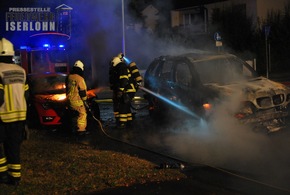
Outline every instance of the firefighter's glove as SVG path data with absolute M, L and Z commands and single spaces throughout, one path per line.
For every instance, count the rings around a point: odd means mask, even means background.
M 123 94 L 123 92 L 122 91 L 118 91 L 117 94 L 117 98 L 120 99 L 122 98 Z
M 136 89 L 139 89 L 139 87 L 142 87 L 142 82 L 137 82 L 136 87 Z
M 89 112 L 91 112 L 91 109 L 86 99 L 84 102 L 83 100 L 84 104 L 84 105 Z

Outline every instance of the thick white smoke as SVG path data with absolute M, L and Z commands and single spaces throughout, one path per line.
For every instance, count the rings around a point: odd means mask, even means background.
M 266 130 L 254 131 L 252 126 L 248 125 L 242 124 L 230 114 L 232 109 L 235 109 L 241 100 L 238 95 L 233 95 L 231 99 L 227 99 L 217 107 L 212 118 L 208 121 L 199 121 L 189 119 L 177 124 L 172 124 L 161 136 L 156 134 L 149 137 L 148 142 L 156 148 L 162 148 L 165 144 L 166 151 L 170 154 L 189 162 L 221 168 L 235 172 L 240 172 L 242 176 L 246 176 L 250 175 L 250 179 L 256 179 L 260 182 L 263 182 L 280 187 L 288 188 L 288 182 L 290 178 L 290 170 L 289 165 L 290 159 L 289 155 L 290 149 L 287 145 L 287 139 L 278 133 L 267 135 Z M 165 131 L 162 128 L 161 132 Z

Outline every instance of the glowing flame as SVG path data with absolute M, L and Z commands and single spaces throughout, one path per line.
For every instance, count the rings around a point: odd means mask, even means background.
M 96 97 L 96 93 L 97 94 L 104 90 L 106 88 L 104 87 L 99 87 L 97 88 L 91 89 L 87 91 L 87 97 L 89 98 Z
M 52 96 L 51 99 L 52 100 L 57 101 L 61 101 L 66 99 L 66 94 L 56 94 Z

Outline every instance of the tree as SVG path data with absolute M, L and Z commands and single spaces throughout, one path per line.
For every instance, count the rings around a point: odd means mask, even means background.
M 271 28 L 269 39 L 269 42 L 271 50 L 271 60 L 272 70 L 274 71 L 278 71 L 282 69 L 290 70 L 290 59 L 289 55 L 290 47 L 290 3 L 287 3 L 289 4 L 285 6 L 284 11 L 269 12 L 267 18 L 267 19 L 264 25 L 269 25 Z
M 212 27 L 211 31 L 214 32 L 220 31 L 222 35 L 224 44 L 229 48 L 234 51 L 239 52 L 247 50 L 252 50 L 251 43 L 253 40 L 254 34 L 253 21 L 251 17 L 247 17 L 245 11 L 242 7 L 233 7 L 227 8 L 223 10 L 215 9 L 212 15 Z

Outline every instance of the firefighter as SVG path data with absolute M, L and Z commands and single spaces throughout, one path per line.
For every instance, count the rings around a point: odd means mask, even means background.
M 72 122 L 71 120 L 73 127 L 73 132 L 76 136 L 78 141 L 82 142 L 86 142 L 87 138 L 86 136 L 90 133 L 86 130 L 87 124 L 87 110 L 90 110 L 89 106 L 87 102 L 87 88 L 86 83 L 84 79 L 84 64 L 79 60 L 77 60 L 74 65 L 70 74 L 68 75 L 66 83 L 66 91 L 68 102 L 68 106 L 70 111 Z
M 128 126 L 132 121 L 133 120 L 132 116 L 131 107 L 130 109 L 131 99 L 128 93 L 135 93 L 136 91 L 134 84 L 130 82 L 131 75 L 129 70 L 121 55 L 119 57 L 119 55 L 115 57 L 112 60 L 110 64 L 109 73 L 110 87 L 113 92 L 113 105 L 114 115 L 116 120 L 117 128 L 122 128 L 120 129 L 126 128 L 126 124 Z
M 13 45 L 9 40 L 2 38 L 0 41 L 0 182 L 3 183 L 13 185 L 19 185 L 21 178 L 21 167 L 20 156 L 21 144 L 25 137 L 25 128 L 27 109 L 27 100 L 29 95 L 28 91 L 29 87 L 27 83 L 25 70 L 20 66 L 13 63 L 14 50 Z
M 136 93 L 137 91 L 140 85 L 141 87 L 142 85 L 142 80 L 143 80 L 138 68 L 136 64 L 137 63 L 133 61 L 128 64 L 128 68 L 130 72 L 131 76 L 130 77 L 130 83 L 133 83 L 134 87 L 135 85 Z M 125 57 L 123 53 L 119 53 L 118 56 L 121 60 L 123 62 L 125 62 L 124 56 Z M 129 93 L 131 98 L 133 98 L 135 95 L 135 93 Z

